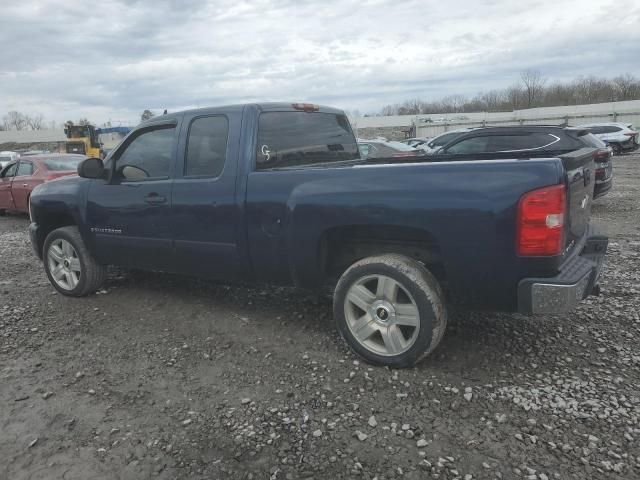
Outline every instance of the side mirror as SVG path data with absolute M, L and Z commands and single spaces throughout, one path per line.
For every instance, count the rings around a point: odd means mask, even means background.
M 94 179 L 102 177 L 104 172 L 104 165 L 101 159 L 92 157 L 93 158 L 88 158 L 79 163 L 77 168 L 77 172 L 80 177 Z

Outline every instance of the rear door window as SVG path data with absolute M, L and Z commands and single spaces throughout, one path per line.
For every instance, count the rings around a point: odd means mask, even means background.
M 447 148 L 445 153 L 450 154 L 475 154 L 486 153 L 489 140 L 490 137 L 486 136 L 481 136 L 477 137 L 473 137 L 464 139 L 457 143 Z
M 17 173 L 16 171 L 16 176 L 29 176 L 33 174 L 33 165 L 31 162 L 27 162 L 21 161 L 18 166 Z
M 334 162 L 359 159 L 358 147 L 346 116 L 337 114 L 314 112 L 265 112 L 259 115 L 258 130 L 258 140 L 256 156 L 256 169 L 260 170 L 273 168 L 305 166 L 319 163 Z
M 553 149 L 555 144 L 559 142 L 559 137 L 547 133 L 537 132 L 521 135 L 500 135 L 492 136 L 488 146 L 488 152 L 502 152 L 517 151 L 534 150 Z
M 222 173 L 224 167 L 226 156 L 228 132 L 229 128 L 227 118 L 223 116 L 213 116 L 211 117 L 197 118 L 192 121 L 189 132 L 185 168 L 185 176 L 193 176 L 216 177 Z
M 588 130 L 595 134 L 602 134 L 618 132 L 622 130 L 620 127 L 610 126 L 595 126 L 593 127 L 588 127 Z

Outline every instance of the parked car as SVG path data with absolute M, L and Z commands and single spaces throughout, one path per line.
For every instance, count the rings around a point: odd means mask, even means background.
M 433 153 L 446 144 L 452 141 L 456 138 L 464 133 L 468 132 L 473 130 L 475 128 L 462 128 L 460 129 L 448 131 L 436 136 L 424 145 L 423 144 L 422 149 L 428 154 Z
M 417 149 L 423 149 L 422 147 L 426 145 L 431 139 L 431 138 L 426 137 L 424 138 L 411 138 L 403 140 L 400 141 L 400 142 Z
M 406 144 L 398 141 L 372 140 L 358 139 L 358 148 L 361 156 L 364 158 L 374 159 L 379 158 L 396 158 L 417 157 L 425 154 L 424 152 Z
M 586 145 L 597 149 L 594 155 L 595 166 L 596 166 L 595 172 L 594 199 L 599 198 L 607 194 L 611 189 L 613 182 L 613 168 L 612 161 L 613 149 L 591 133 L 578 137 Z
M 334 291 L 334 314 L 340 333 L 355 352 L 371 363 L 396 367 L 409 367 L 433 351 L 443 336 L 447 320 L 447 304 L 528 314 L 564 312 L 595 291 L 608 240 L 589 226 L 594 166 L 592 149 L 530 161 L 510 158 L 486 162 L 413 162 L 411 158 L 376 163 L 361 159 L 349 122 L 342 110 L 307 104 L 270 103 L 202 109 L 158 116 L 136 127 L 105 161 L 91 157 L 78 165 L 78 175 L 38 185 L 31 195 L 29 228 L 32 244 L 54 289 L 67 296 L 84 296 L 100 288 L 109 265 L 203 276 L 219 280 L 294 285 L 323 291 L 329 285 Z
M 477 128 L 460 135 L 431 154 L 432 161 L 471 160 L 493 159 L 498 156 L 504 158 L 530 158 L 562 155 L 585 148 L 592 149 L 595 165 L 594 199 L 604 195 L 610 190 L 612 183 L 612 166 L 610 162 L 612 151 L 601 141 L 584 128 L 533 125 Z
M 11 162 L 0 171 L 0 215 L 8 210 L 27 213 L 29 197 L 36 186 L 62 176 L 77 174 L 77 165 L 87 157 L 80 155 L 58 154 L 49 154 L 45 155 L 21 157 L 17 160 Z
M 638 149 L 640 143 L 639 138 L 639 132 L 634 128 L 632 124 L 613 122 L 596 123 L 581 125 L 578 128 L 586 128 L 597 137 L 605 142 L 613 148 L 615 154 L 619 154 L 628 151 L 633 151 Z
M 0 151 L 0 170 L 1 170 L 10 163 L 10 162 L 15 161 L 19 158 L 19 154 L 17 152 L 9 151 Z

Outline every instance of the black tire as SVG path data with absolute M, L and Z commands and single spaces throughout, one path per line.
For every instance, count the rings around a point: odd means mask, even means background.
M 611 144 L 613 151 L 615 155 L 621 155 L 623 151 L 620 145 L 615 143 Z
M 386 254 L 365 258 L 355 263 L 345 271 L 339 280 L 334 293 L 334 314 L 340 334 L 354 351 L 366 361 L 373 364 L 399 368 L 412 367 L 431 353 L 440 342 L 446 329 L 447 315 L 442 289 L 433 275 L 420 263 L 408 257 L 396 254 Z M 412 297 L 413 305 L 417 307 L 419 328 L 414 342 L 407 350 L 397 354 L 379 354 L 362 344 L 353 334 L 347 320 L 347 295 L 352 287 L 359 281 L 377 275 L 388 277 L 397 282 Z
M 106 267 L 96 262 L 87 249 L 76 226 L 67 226 L 56 229 L 49 233 L 45 240 L 43 248 L 43 261 L 45 271 L 50 282 L 57 291 L 62 294 L 67 296 L 80 297 L 85 296 L 98 290 L 102 285 L 106 278 Z M 72 289 L 66 289 L 61 287 L 54 279 L 50 270 L 50 263 L 48 259 L 49 250 L 52 243 L 60 239 L 65 240 L 71 244 L 77 255 L 81 268 L 77 285 Z

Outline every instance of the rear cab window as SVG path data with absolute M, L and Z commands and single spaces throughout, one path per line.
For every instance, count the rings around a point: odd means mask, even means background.
M 285 112 L 261 112 L 258 121 L 258 138 L 256 156 L 256 170 L 291 167 L 299 167 L 360 159 L 358 146 L 346 116 L 342 114 L 318 112 L 287 111 Z

